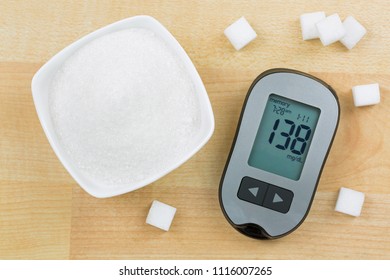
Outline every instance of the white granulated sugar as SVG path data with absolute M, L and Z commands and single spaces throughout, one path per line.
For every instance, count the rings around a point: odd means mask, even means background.
M 151 31 L 141 28 L 133 28 L 105 35 L 89 43 L 72 55 L 63 65 L 56 75 L 52 83 L 50 102 L 52 120 L 60 143 L 75 166 L 81 170 L 89 179 L 103 183 L 111 188 L 122 185 L 132 184 L 158 176 L 161 172 L 165 172 L 179 161 L 188 153 L 200 131 L 200 109 L 193 84 L 180 60 L 159 37 Z

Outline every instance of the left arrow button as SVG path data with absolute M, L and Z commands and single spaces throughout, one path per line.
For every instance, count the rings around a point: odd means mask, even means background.
M 248 189 L 253 195 L 255 198 L 257 196 L 259 189 L 259 187 L 254 187 L 256 188 L 250 188 Z
M 237 195 L 239 199 L 261 206 L 263 203 L 264 198 L 267 191 L 268 185 L 268 183 L 263 182 L 247 176 L 242 179 Z

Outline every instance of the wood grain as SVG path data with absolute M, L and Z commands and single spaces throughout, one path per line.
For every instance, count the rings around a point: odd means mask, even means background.
M 0 69 L 0 149 L 1 153 L 0 160 L 0 258 L 43 259 L 63 259 L 69 257 L 69 245 L 72 191 L 72 181 L 69 175 L 65 173 L 50 147 L 41 128 L 33 105 L 30 87 L 30 83 L 33 73 L 38 69 L 38 65 L 26 63 L 6 63 L 0 62 Z
M 214 136 L 204 149 L 193 158 L 171 174 L 143 189 L 115 198 L 100 200 L 93 199 L 78 188 L 74 190 L 73 197 L 71 248 L 71 258 L 80 259 L 90 258 L 95 259 L 110 257 L 115 258 L 153 259 L 157 258 L 186 259 L 285 259 L 352 258 L 365 259 L 390 257 L 390 221 L 387 217 L 390 213 L 390 194 L 388 186 L 390 179 L 390 151 L 384 147 L 385 143 L 384 135 L 390 135 L 390 125 L 386 120 L 388 99 L 387 95 L 390 91 L 390 75 L 381 76 L 314 73 L 319 77 L 332 84 L 340 96 L 341 110 L 341 120 L 338 133 L 321 180 L 310 214 L 301 227 L 291 235 L 279 240 L 269 242 L 252 240 L 239 234 L 232 229 L 222 215 L 218 202 L 218 185 L 234 134 L 241 107 L 246 91 L 236 92 L 232 90 L 229 82 L 231 77 L 240 74 L 233 71 L 225 71 L 226 75 L 221 75 L 219 80 L 212 79 L 211 85 L 207 77 L 203 80 L 209 89 L 215 82 L 224 93 L 224 102 L 218 103 L 222 98 L 220 92 L 208 91 L 214 107 L 216 124 Z M 362 216 L 356 219 L 333 211 L 340 186 L 352 188 L 364 192 L 366 197 Z M 154 199 L 176 206 L 178 211 L 170 231 L 167 234 L 144 223 L 150 203 Z M 358 82 L 367 82 L 374 79 L 381 84 L 382 100 L 380 105 L 367 108 L 357 108 L 353 106 L 350 89 L 352 85 Z
M 0 151 L 0 259 L 357 259 L 390 259 L 390 152 L 387 141 L 390 137 L 389 109 L 390 77 L 390 32 L 388 28 L 389 4 L 385 1 L 331 1 L 161 1 L 3 1 L 0 6 Z M 30 91 L 31 78 L 42 64 L 64 47 L 84 35 L 112 22 L 139 14 L 147 14 L 155 17 L 167 27 L 187 51 L 203 79 L 213 107 L 216 125 L 213 137 L 201 151 L 179 168 L 151 185 L 131 193 L 108 199 L 96 199 L 85 193 L 68 174 L 55 156 L 48 143 L 37 118 Z M 310 214 L 300 228 L 287 237 L 272 242 L 252 240 L 237 233 L 224 218 L 218 204 L 218 185 L 235 131 L 243 100 L 253 79 L 264 70 L 274 67 L 289 67 L 312 73 L 323 79 L 335 88 L 340 98 L 341 110 L 340 126 L 320 183 Z M 329 14 L 338 12 L 342 18 L 353 14 L 368 30 L 367 35 L 351 52 L 338 43 L 324 48 L 318 40 L 303 42 L 301 38 L 298 18 L 301 13 L 322 10 Z M 223 36 L 223 30 L 235 20 L 244 15 L 259 35 L 257 39 L 238 53 Z M 366 197 L 362 215 L 356 219 L 333 211 L 340 186 L 348 187 L 364 192 Z M 153 199 L 170 204 L 178 209 L 170 231 L 164 232 L 145 224 L 147 213 Z M 360 109 L 353 106 L 351 91 L 353 85 L 378 82 L 381 88 L 381 104 Z

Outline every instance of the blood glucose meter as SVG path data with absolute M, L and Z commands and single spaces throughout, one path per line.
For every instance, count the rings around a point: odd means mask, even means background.
M 294 231 L 303 221 L 308 213 L 314 197 L 321 173 L 337 130 L 339 119 L 339 104 L 335 91 L 323 81 L 306 73 L 288 69 L 271 69 L 258 76 L 250 87 L 245 100 L 231 150 L 220 182 L 219 193 L 220 205 L 225 216 L 232 226 L 240 232 L 251 237 L 261 239 L 272 239 L 281 237 Z

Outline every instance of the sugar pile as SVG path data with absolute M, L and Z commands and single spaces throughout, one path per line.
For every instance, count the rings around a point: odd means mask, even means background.
M 123 185 L 136 183 L 165 171 L 183 158 L 193 144 L 200 131 L 200 110 L 193 83 L 178 58 L 159 37 L 149 30 L 141 28 L 132 28 L 105 35 L 89 43 L 71 56 L 56 74 L 51 85 L 50 112 L 56 133 L 62 146 L 73 163 L 91 180 L 101 182 L 112 188 Z

